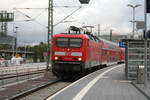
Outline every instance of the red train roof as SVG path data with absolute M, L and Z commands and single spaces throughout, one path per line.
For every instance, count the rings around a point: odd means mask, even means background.
M 108 49 L 120 50 L 120 49 L 117 43 L 112 42 L 101 38 L 100 39 L 103 43 L 103 48 Z
M 64 33 L 61 33 L 53 35 L 54 39 L 56 37 L 66 37 L 79 38 L 85 38 L 89 39 L 89 37 L 85 34 L 70 34 Z
M 99 38 L 99 40 L 101 40 L 102 45 L 103 43 L 103 48 L 106 49 L 120 50 L 120 49 L 117 43 L 112 42 L 104 39 L 103 38 Z M 56 38 L 54 37 L 67 37 L 72 38 L 70 37 L 75 38 L 83 38 L 90 39 L 89 35 L 85 34 L 72 34 L 62 33 L 58 33 L 60 34 L 56 34 L 52 37 Z

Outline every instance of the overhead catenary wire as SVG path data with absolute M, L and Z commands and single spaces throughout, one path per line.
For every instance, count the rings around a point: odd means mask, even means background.
M 35 17 L 33 18 L 36 19 L 44 13 L 47 9 L 44 9 L 42 12 Z
M 62 9 L 58 9 L 62 12 L 60 13 L 63 13 L 68 16 L 64 17 L 66 18 L 66 19 L 63 18 L 61 21 L 57 22 L 59 24 L 55 25 L 57 24 L 53 25 L 56 26 L 61 23 L 68 23 L 69 22 L 69 23 L 74 21 L 66 21 L 64 21 L 68 18 L 65 17 L 69 16 L 70 17 L 69 15 L 71 14 L 68 15 L 68 11 L 67 13 L 66 10 Z M 77 5 L 73 6 L 64 6 L 66 8 L 76 8 L 83 7 L 79 5 L 75 6 Z M 63 2 L 63 5 L 65 5 L 66 0 L 65 2 L 65 0 L 61 1 Z M 56 5 L 54 6 L 59 7 L 59 4 L 58 6 L 56 1 L 55 4 Z M 71 16 L 74 20 L 75 21 L 76 20 L 78 20 L 72 16 Z M 69 3 L 68 1 L 67 3 Z M 56 15 L 58 15 L 57 13 Z M 60 2 L 59 1 L 59 3 L 60 3 Z M 62 16 L 62 15 L 61 14 L 61 16 Z
M 38 10 L 43 9 L 48 10 L 48 8 L 14 8 L 15 10 L 18 9 L 25 9 L 32 10 L 30 9 L 36 10 Z M 62 8 L 60 7 L 71 8 L 69 7 L 75 8 L 80 6 L 67 6 L 63 5 L 65 6 L 54 6 L 52 7 L 57 7 Z
M 26 17 L 30 19 L 33 19 L 28 15 L 26 15 L 26 14 L 22 12 L 17 9 L 13 9 L 20 13 Z
M 45 11 L 49 8 L 13 8 L 18 11 L 26 17 L 30 19 L 28 20 L 22 20 L 25 21 L 33 21 L 42 26 L 46 28 L 49 28 L 47 26 L 42 24 L 38 21 L 35 19 L 37 18 Z M 77 21 L 77 19 L 72 16 L 75 12 L 77 12 L 80 8 L 81 10 L 82 6 L 76 6 L 77 5 L 73 6 L 60 6 L 56 4 L 58 3 L 54 2 L 55 4 L 56 5 L 52 7 L 59 7 L 57 8 L 63 7 L 68 8 L 72 7 L 73 8 L 80 7 L 68 15 L 60 21 L 58 23 L 54 24 L 54 27 L 61 23 L 66 22 L 72 22 L 74 21 L 64 21 L 71 16 L 73 17 L 72 18 L 76 20 L 75 23 L 76 21 L 79 25 L 80 24 L 84 25 L 82 24 L 86 22 L 81 23 L 81 22 L 78 21 L 78 22 Z M 38 9 L 36 10 L 44 9 L 44 11 L 43 11 L 35 17 L 33 18 L 26 14 L 16 9 L 25 9 L 30 10 L 31 9 L 35 10 Z M 65 2 L 66 0 L 63 0 L 62 3 L 63 5 L 67 5 L 65 4 L 66 2 Z M 64 11 L 66 10 L 59 9 L 62 10 L 63 13 L 68 14 Z M 68 2 L 68 0 L 67 3 L 73 4 L 72 3 L 72 1 Z M 80 2 L 78 5 L 80 4 L 81 5 Z M 75 3 L 75 0 L 74 1 Z
M 53 7 L 65 7 L 65 8 L 75 7 L 75 8 L 78 7 L 79 4 L 81 6 L 81 4 L 79 3 L 79 1 L 76 1 L 76 0 L 70 0 L 68 1 L 68 0 L 54 0 L 54 6 Z M 14 9 L 33 9 L 33 10 L 35 9 L 36 10 L 36 9 L 44 9 L 47 10 L 48 8 L 41 8 L 39 7 L 39 8 L 29 8 L 28 6 L 27 8 L 14 8 Z M 69 5 L 68 4 L 70 5 L 73 4 L 73 3 L 76 4 L 75 6 L 60 6 L 55 4 Z M 35 21 L 34 18 L 31 19 L 30 17 L 30 22 L 32 20 Z M 92 2 L 97 0 L 91 0 Z M 41 24 L 43 26 L 39 21 L 38 24 Z M 65 11 L 62 11 L 63 13 L 65 13 Z M 28 18 L 29 16 L 27 16 Z M 44 25 L 45 27 L 46 25 Z M 62 9 L 59 9 L 62 10 Z M 77 6 L 76 5 L 77 5 Z M 36 22 L 37 22 L 37 21 Z M 61 21 L 62 22 L 62 21 Z
M 47 27 L 47 26 L 42 24 L 35 19 L 37 18 L 44 12 L 49 8 L 14 8 L 15 10 L 19 12 L 26 17 L 30 19 L 31 20 L 21 20 L 24 21 L 34 21 L 40 25 L 45 27 L 46 29 Z M 18 10 L 19 9 L 29 9 L 27 10 L 32 9 L 43 9 L 45 10 L 40 13 L 40 14 L 33 18 L 26 14 Z M 66 19 L 69 17 L 81 8 L 83 6 L 53 6 L 56 7 L 61 7 L 70 8 L 70 7 L 74 8 L 78 7 L 78 9 L 74 11 L 63 19 L 61 21 L 54 25 L 54 27 L 61 23 Z M 64 11 L 63 10 L 63 12 L 64 12 Z
M 83 7 L 80 7 L 74 11 L 64 18 L 60 21 L 54 25 L 54 27 L 61 23 L 65 20 L 76 12 Z
M 71 0 L 71 1 L 70 0 L 68 1 L 68 0 L 61 0 L 61 2 L 56 2 L 56 0 L 55 0 L 54 5 L 55 5 L 54 7 L 56 6 L 57 8 L 59 8 L 59 5 L 57 5 L 61 3 L 61 5 L 67 5 L 68 4 L 71 5 L 71 4 L 77 4 L 73 6 L 62 6 L 66 8 L 78 8 L 83 6 L 81 6 L 81 4 L 79 2 L 77 3 L 77 1 L 74 0 Z M 71 20 L 71 21 L 65 21 L 66 19 L 64 19 L 64 21 L 62 21 L 63 19 L 61 20 L 61 22 L 59 21 L 57 22 L 58 23 L 60 24 L 60 23 L 68 23 L 69 22 L 70 23 L 71 22 L 72 23 L 72 22 L 75 22 L 79 24 L 77 21 L 78 21 L 77 17 L 71 16 L 71 19 L 74 19 L 73 21 Z M 66 12 L 66 10 L 63 9 L 59 9 L 61 11 L 61 13 L 64 13 L 65 15 L 67 15 L 66 17 L 68 16 L 68 12 Z M 59 14 L 57 14 L 55 15 L 55 19 L 57 15 L 59 15 Z M 61 14 L 61 16 L 64 16 Z M 67 2 L 67 3 L 66 2 Z M 74 3 L 73 2 L 74 2 Z M 61 7 L 61 6 L 60 6 Z M 69 14 L 70 15 L 70 14 Z M 70 16 L 69 16 L 70 17 Z M 60 22 L 60 23 L 59 23 Z M 54 25 L 55 26 L 55 25 Z M 57 25 L 56 25 L 57 26 Z
M 28 15 L 26 15 L 26 14 L 22 12 L 17 9 L 14 9 L 26 17 L 30 19 L 28 20 L 23 20 L 26 21 L 33 21 L 42 26 L 46 28 L 47 28 L 47 26 L 42 24 L 35 19 L 38 17 L 43 13 L 43 12 L 39 14 L 39 16 L 34 17 L 36 18 L 33 18 Z M 45 10 L 44 9 L 44 11 L 45 11 Z

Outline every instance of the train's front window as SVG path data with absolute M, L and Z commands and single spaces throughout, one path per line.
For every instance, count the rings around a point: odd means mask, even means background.
M 71 48 L 81 48 L 82 46 L 82 39 L 78 38 L 57 38 L 56 41 L 56 46 L 58 47 Z
M 68 38 L 57 38 L 56 43 L 57 46 L 60 47 L 68 47 Z
M 70 41 L 70 47 L 73 48 L 80 48 L 82 45 L 82 40 L 78 38 L 71 38 Z

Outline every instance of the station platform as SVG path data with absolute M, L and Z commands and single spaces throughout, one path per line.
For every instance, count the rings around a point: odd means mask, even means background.
M 77 81 L 65 88 L 48 98 L 46 99 L 49 100 L 149 100 L 145 96 L 132 85 L 130 81 L 126 80 L 124 73 L 124 71 L 125 65 L 123 64 L 119 65 L 113 65 L 115 66 L 105 68 L 97 71 L 84 77 Z

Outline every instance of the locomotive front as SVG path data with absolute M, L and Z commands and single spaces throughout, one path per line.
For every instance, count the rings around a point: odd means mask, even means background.
M 56 34 L 58 35 L 54 35 L 53 39 L 52 54 L 52 68 L 53 74 L 60 78 L 68 77 L 72 77 L 75 74 L 81 72 L 84 66 L 84 63 L 83 63 L 85 59 L 84 57 L 85 53 L 86 52 L 84 47 L 86 47 L 84 42 L 85 40 L 81 34 L 77 34 L 73 35 L 69 34 Z

